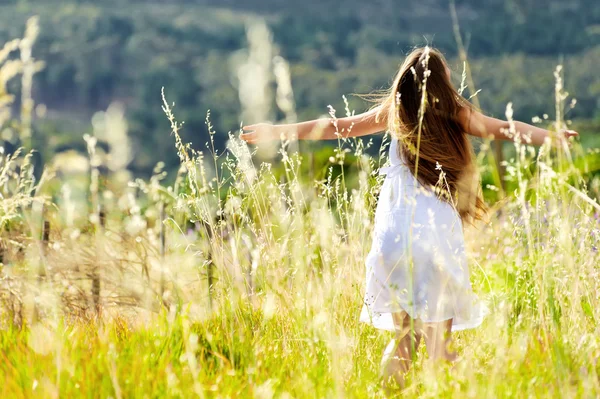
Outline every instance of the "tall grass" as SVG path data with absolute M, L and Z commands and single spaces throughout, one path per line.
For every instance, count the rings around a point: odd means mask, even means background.
M 3 397 L 370 397 L 384 397 L 377 367 L 389 335 L 357 322 L 363 299 L 364 259 L 370 247 L 371 220 L 380 180 L 376 173 L 381 161 L 366 154 L 364 142 L 340 139 L 321 180 L 312 180 L 302 173 L 306 158 L 283 141 L 276 162 L 255 163 L 252 150 L 231 133 L 227 151 L 221 152 L 210 145 L 206 155 L 182 141 L 175 110 L 163 93 L 164 109 L 182 165 L 173 185 L 167 185 L 160 163 L 150 181 L 135 180 L 126 188 L 110 190 L 111 170 L 103 177 L 93 136 L 88 137 L 90 197 L 95 205 L 75 223 L 41 195 L 54 189 L 47 181 L 36 182 L 28 172 L 28 158 L 16 153 L 1 157 L 0 178 L 3 263 L 0 267 L 0 392 Z M 479 329 L 455 334 L 455 345 L 462 358 L 452 367 L 443 367 L 435 373 L 424 372 L 426 353 L 421 351 L 402 395 L 415 397 L 594 397 L 600 394 L 597 359 L 600 355 L 598 327 L 600 281 L 598 277 L 600 222 L 597 203 L 587 195 L 589 182 L 574 169 L 564 150 L 546 145 L 537 150 L 518 140 L 514 142 L 516 157 L 505 162 L 509 186 L 516 188 L 491 212 L 489 221 L 466 231 L 473 285 L 493 310 Z M 339 171 L 350 153 L 356 157 L 356 180 Z M 48 242 L 40 241 L 40 217 L 52 225 Z M 557 87 L 557 124 L 561 124 L 562 89 Z M 99 280 L 99 304 L 94 303 L 93 280 Z M 30 203 L 45 202 L 44 213 Z M 104 223 L 100 223 L 100 206 L 106 214 Z M 207 117 L 209 134 L 215 134 Z

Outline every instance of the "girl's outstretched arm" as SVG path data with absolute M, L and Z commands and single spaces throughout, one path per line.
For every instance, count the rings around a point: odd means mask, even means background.
M 500 140 L 513 140 L 514 133 L 510 133 L 510 122 L 486 116 L 477 111 L 468 108 L 464 108 L 459 114 L 459 118 L 466 132 L 474 136 L 497 139 Z M 542 145 L 546 138 L 550 136 L 550 131 L 519 121 L 514 122 L 515 133 L 520 136 L 523 143 L 528 141 L 524 138 L 529 136 L 531 145 Z M 570 130 L 563 130 L 557 137 L 567 139 L 570 137 L 579 135 L 576 131 Z
M 329 140 L 338 138 L 338 133 L 340 137 L 355 137 L 362 136 L 384 131 L 387 127 L 383 121 L 377 118 L 378 108 L 374 109 L 358 115 L 341 118 L 323 118 L 300 123 L 276 125 L 261 123 L 252 125 L 244 126 L 240 138 L 249 143 L 254 143 L 265 140 L 291 139 L 296 138 L 299 140 Z

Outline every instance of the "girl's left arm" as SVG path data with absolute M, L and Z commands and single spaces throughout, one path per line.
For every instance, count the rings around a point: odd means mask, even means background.
M 332 139 L 363 136 L 384 131 L 387 127 L 383 121 L 384 118 L 377 118 L 378 110 L 380 109 L 376 108 L 361 114 L 342 118 L 323 118 L 299 123 L 291 124 L 274 125 L 265 123 L 244 126 L 240 138 L 250 143 L 254 143 L 265 140 L 291 139 L 296 138 L 299 140 L 330 140 Z
M 522 141 L 526 141 L 524 137 L 529 137 L 531 144 L 539 146 L 543 144 L 546 138 L 550 136 L 550 131 L 523 122 L 517 121 L 513 121 L 514 133 L 510 133 L 511 124 L 507 121 L 502 120 L 486 116 L 479 112 L 468 108 L 463 108 L 459 114 L 459 118 L 464 128 L 467 133 L 475 136 L 500 140 L 515 140 L 512 134 L 520 135 Z M 570 130 L 562 130 L 557 137 L 560 139 L 567 139 L 570 137 L 579 135 L 576 131 Z

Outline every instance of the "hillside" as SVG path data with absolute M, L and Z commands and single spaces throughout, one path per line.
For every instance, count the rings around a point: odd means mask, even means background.
M 154 150 L 170 145 L 167 122 L 160 109 L 160 88 L 164 86 L 170 99 L 176 103 L 178 115 L 186 122 L 185 138 L 199 145 L 207 141 L 205 124 L 206 110 L 211 109 L 212 120 L 218 132 L 217 143 L 222 147 L 226 132 L 238 128 L 241 116 L 235 71 L 247 42 L 244 28 L 253 21 L 264 19 L 271 30 L 274 50 L 290 62 L 295 101 L 300 118 L 311 118 L 325 113 L 327 105 L 341 106 L 341 94 L 363 93 L 386 86 L 405 52 L 412 46 L 430 43 L 442 49 L 452 60 L 456 53 L 448 2 L 439 0 L 405 2 L 385 1 L 369 2 L 347 1 L 342 8 L 334 1 L 296 3 L 268 0 L 238 3 L 233 1 L 115 1 L 101 2 L 14 1 L 0 7 L 0 42 L 21 35 L 26 18 L 34 13 L 40 16 L 41 31 L 33 56 L 46 62 L 46 68 L 37 75 L 34 87 L 36 100 L 48 107 L 48 118 L 38 123 L 40 147 L 46 148 L 46 159 L 53 152 L 72 147 L 84 148 L 81 136 L 94 112 L 105 109 L 114 101 L 125 103 L 130 124 L 130 133 L 140 149 L 130 169 L 146 174 L 162 156 Z M 552 73 L 557 63 L 565 62 L 565 88 L 579 100 L 570 117 L 593 118 L 600 114 L 600 82 L 594 70 L 600 51 L 600 4 L 596 1 L 547 1 L 471 0 L 455 2 L 484 109 L 494 115 L 502 115 L 507 102 L 514 101 L 517 116 L 526 119 L 553 111 Z M 367 105 L 351 97 L 351 106 L 359 111 Z M 177 156 L 165 154 L 167 165 L 176 165 Z M 460 76 L 461 64 L 453 60 L 455 75 Z

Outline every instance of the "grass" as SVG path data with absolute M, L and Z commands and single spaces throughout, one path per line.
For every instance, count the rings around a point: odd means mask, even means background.
M 72 240 L 71 228 L 62 227 L 51 235 L 52 246 L 42 258 L 50 272 L 39 286 L 32 266 L 33 254 L 2 269 L 6 277 L 16 280 L 25 321 L 19 326 L 6 317 L 0 336 L 0 384 L 3 397 L 55 396 L 144 397 L 148 396 L 265 397 L 383 397 L 378 376 L 378 361 L 389 336 L 357 321 L 362 302 L 363 260 L 369 248 L 370 212 L 367 201 L 377 188 L 367 178 L 374 161 L 363 154 L 357 187 L 349 193 L 341 186 L 341 177 L 313 185 L 294 174 L 300 158 L 286 157 L 286 174 L 290 179 L 281 184 L 265 166 L 254 180 L 243 180 L 242 161 L 226 161 L 236 178 L 222 207 L 227 217 L 182 235 L 180 227 L 167 229 L 168 250 L 164 260 L 159 256 L 156 232 L 160 223 L 132 235 L 118 232 L 127 219 L 110 210 L 107 226 L 100 237 L 89 233 Z M 561 174 L 538 166 L 537 173 L 524 183 L 525 196 L 513 196 L 503 205 L 501 214 L 493 213 L 489 224 L 467 230 L 473 286 L 488 302 L 493 312 L 479 329 L 455 334 L 456 346 L 463 359 L 451 370 L 424 371 L 426 354 L 422 350 L 405 392 L 412 396 L 443 397 L 585 397 L 600 392 L 598 377 L 598 239 L 600 225 L 593 206 L 563 187 Z M 166 201 L 175 201 L 168 209 L 174 223 L 187 217 L 200 219 L 216 201 L 216 182 L 207 194 L 190 194 L 188 173 L 186 187 Z M 89 273 L 100 264 L 102 268 L 103 317 L 98 320 L 89 301 Z M 34 306 L 28 288 L 47 301 L 36 305 L 42 317 L 30 322 Z M 166 275 L 166 289 L 161 301 L 158 282 Z M 213 274 L 213 287 L 209 294 L 207 279 L 209 264 Z M 75 286 L 84 294 L 66 299 Z
M 119 171 L 99 172 L 104 150 L 88 137 L 90 194 L 95 203 L 102 203 L 103 219 L 98 208 L 74 207 L 72 198 L 55 186 L 68 184 L 68 175 L 36 181 L 28 178 L 33 166 L 23 155 L 0 160 L 3 263 L 0 267 L 0 393 L 4 398 L 35 397 L 385 397 L 378 374 L 380 356 L 391 335 L 357 322 L 362 302 L 365 257 L 369 249 L 373 207 L 380 181 L 376 174 L 380 161 L 366 154 L 363 141 L 340 141 L 326 178 L 313 182 L 302 173 L 307 159 L 282 145 L 280 168 L 270 163 L 255 165 L 249 149 L 232 135 L 228 152 L 196 152 L 180 140 L 178 123 L 167 100 L 165 106 L 182 166 L 174 184 L 166 187 L 160 165 L 150 181 L 135 181 L 128 187 L 118 187 L 113 180 Z M 466 234 L 473 286 L 492 311 L 480 328 L 455 334 L 455 345 L 462 359 L 454 366 L 430 367 L 423 347 L 408 378 L 405 392 L 391 392 L 394 397 L 594 397 L 600 395 L 598 326 L 600 281 L 598 277 L 600 223 L 595 198 L 599 180 L 580 173 L 562 151 L 543 146 L 538 152 L 516 141 L 506 168 L 510 190 L 506 199 L 492 207 L 489 222 L 468 228 Z M 355 155 L 356 171 L 351 180 L 343 167 L 347 150 Z M 42 220 L 51 221 L 49 240 L 41 239 Z M 94 278 L 100 282 L 99 311 L 92 291 Z M 60 207 L 49 198 L 59 198 Z

